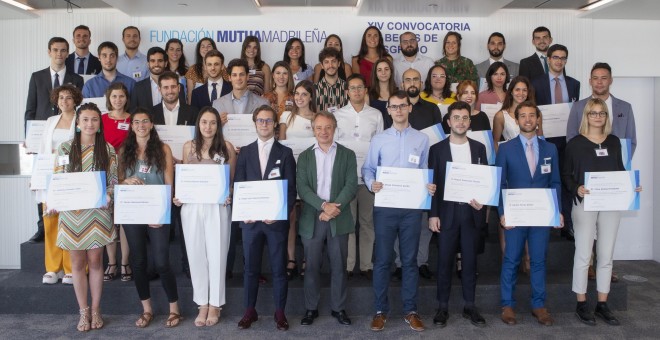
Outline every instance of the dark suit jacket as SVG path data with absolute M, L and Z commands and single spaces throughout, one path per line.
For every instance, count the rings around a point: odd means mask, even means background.
M 297 167 L 297 184 L 298 192 L 303 203 L 299 227 L 299 233 L 305 240 L 313 237 L 316 215 L 321 209 L 324 200 L 317 195 L 317 172 L 315 151 L 312 145 L 299 155 Z M 338 143 L 332 172 L 329 202 L 341 204 L 341 207 L 348 207 L 355 196 L 357 191 L 357 166 L 355 152 Z M 332 236 L 347 234 L 355 231 L 355 224 L 352 216 L 351 209 L 341 209 L 341 213 L 337 217 L 330 220 Z
M 132 113 L 134 112 L 136 108 L 141 107 L 150 110 L 154 105 L 152 101 L 152 97 L 150 77 L 137 82 L 131 94 L 130 99 L 129 111 Z M 179 103 L 186 103 L 185 98 L 185 92 L 182 87 L 180 87 L 179 98 Z
M 524 148 L 519 138 L 517 137 L 504 143 L 499 146 L 495 165 L 502 168 L 501 189 L 538 188 L 555 188 L 559 208 L 561 211 L 561 186 L 558 151 L 554 144 L 538 138 L 539 151 L 539 155 L 534 176 L 532 177 L 528 167 Z M 551 165 L 551 173 L 542 174 L 541 167 L 545 158 L 551 158 L 546 163 Z M 502 196 L 500 194 L 500 201 L 498 209 L 501 217 L 504 215 L 504 210 Z
M 185 104 L 185 101 L 180 100 L 179 103 L 180 104 L 177 121 L 177 125 L 185 125 L 194 126 L 196 123 L 197 117 L 199 110 L 198 108 Z M 164 125 L 165 121 L 163 107 L 161 102 L 151 108 L 151 112 L 154 117 L 154 125 Z
M 206 82 L 204 85 L 200 86 L 192 91 L 191 98 L 191 105 L 201 108 L 212 105 L 208 91 Z M 222 81 L 222 87 L 218 95 L 218 99 L 219 98 L 231 92 L 233 88 L 232 87 L 231 83 L 226 81 Z
M 548 75 L 544 73 L 544 74 L 537 76 L 530 81 L 535 91 L 536 105 L 547 105 L 552 104 L 550 85 L 551 82 Z M 580 87 L 580 82 L 573 78 L 568 76 L 564 75 L 566 83 L 569 98 L 569 102 L 573 102 L 578 101 L 579 97 Z
M 85 74 L 90 75 L 94 75 L 102 72 L 102 66 L 98 58 L 90 53 Z M 65 61 L 66 68 L 76 74 L 77 70 L 73 68 L 75 67 L 75 57 L 76 59 L 75 52 L 70 54 Z
M 445 188 L 446 166 L 447 162 L 451 162 L 452 160 L 449 137 L 430 147 L 428 164 L 429 169 L 433 169 L 433 182 L 437 187 L 436 194 L 432 196 L 432 202 L 429 217 L 439 217 L 441 222 L 441 226 L 447 226 L 452 225 L 454 216 L 455 208 L 458 204 L 457 202 L 447 201 L 443 200 Z M 485 146 L 479 142 L 468 138 L 471 156 L 471 163 L 488 165 Z M 481 230 L 485 222 L 486 208 L 478 210 L 473 209 L 474 223 L 478 231 Z
M 32 73 L 29 84 L 29 88 L 26 106 L 25 117 L 25 121 L 30 120 L 45 120 L 58 113 L 57 107 L 50 102 L 50 94 L 52 90 L 52 81 L 50 71 L 50 66 L 45 69 Z M 64 79 L 59 81 L 62 85 L 67 84 L 73 85 L 81 90 L 84 84 L 83 78 L 73 72 L 67 67 Z
M 521 59 L 520 63 L 519 72 L 518 76 L 525 76 L 530 80 L 535 77 L 539 75 L 545 74 L 545 70 L 544 67 L 539 59 L 538 55 L 535 53 L 527 58 Z

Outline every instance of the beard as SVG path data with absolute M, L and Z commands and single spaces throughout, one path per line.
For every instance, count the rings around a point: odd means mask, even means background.
M 489 50 L 489 52 L 490 56 L 494 58 L 498 58 L 502 56 L 503 54 L 503 50 L 499 50 L 495 49 L 496 50 Z
M 404 56 L 409 57 L 415 56 L 418 53 L 419 49 L 420 48 L 416 47 L 412 50 L 406 49 L 402 49 L 401 52 Z
M 407 94 L 409 98 L 413 98 L 418 97 L 420 93 L 420 89 L 415 86 L 410 86 L 406 91 Z

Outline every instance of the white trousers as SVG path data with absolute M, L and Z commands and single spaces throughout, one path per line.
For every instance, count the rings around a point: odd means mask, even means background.
M 226 263 L 230 239 L 231 219 L 231 207 L 215 204 L 183 204 L 181 211 L 182 228 L 184 233 L 193 290 L 193 301 L 200 306 L 208 304 L 218 307 L 225 305 L 225 287 Z
M 600 212 L 592 211 L 584 211 L 583 203 L 579 202 L 573 205 L 572 215 L 575 241 L 575 249 L 573 273 L 572 290 L 578 294 L 585 294 L 587 290 L 589 261 L 590 262 L 594 240 L 597 236 L 596 252 L 597 258 L 597 265 L 596 269 L 597 279 L 597 291 L 601 293 L 609 293 L 610 288 L 614 247 L 618 231 L 621 213 L 617 211 L 604 211 Z

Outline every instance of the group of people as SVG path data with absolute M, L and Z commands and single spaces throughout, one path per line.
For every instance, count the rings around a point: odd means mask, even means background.
M 217 325 L 225 299 L 225 280 L 231 277 L 239 235 L 243 243 L 245 313 L 237 325 L 243 330 L 259 319 L 256 306 L 264 244 L 268 244 L 277 330 L 290 328 L 284 312 L 289 279 L 299 275 L 304 279 L 306 311 L 300 324 L 311 325 L 318 316 L 324 243 L 330 258 L 331 314 L 342 325 L 352 324 L 345 310 L 347 283 L 358 265 L 361 276 L 373 281 L 375 312 L 370 329 L 383 330 L 389 313 L 388 290 L 390 278 L 400 279 L 405 320 L 415 332 L 425 328 L 416 306 L 418 278 L 434 279 L 427 262 L 432 234 L 438 234 L 438 309 L 432 323 L 442 327 L 448 323 L 448 305 L 453 267 L 460 270 L 464 303 L 463 316 L 479 327 L 485 324 L 475 302 L 477 255 L 482 252 L 487 211 L 481 202 L 459 203 L 444 200 L 446 162 L 488 164 L 484 145 L 467 137 L 467 131 L 492 130 L 497 166 L 502 167 L 502 188 L 553 188 L 562 204 L 563 219 L 558 228 L 571 226 L 576 246 L 572 285 L 577 299 L 576 316 L 586 324 L 595 324 L 594 314 L 610 324 L 619 324 L 606 303 L 612 276 L 612 255 L 621 213 L 584 211 L 584 172 L 623 170 L 619 138 L 631 139 L 633 153 L 636 143 L 634 116 L 630 104 L 611 96 L 612 70 L 607 63 L 596 63 L 590 72 L 591 97 L 579 100 L 579 82 L 564 73 L 569 49 L 553 42 L 548 28 L 538 27 L 531 34 L 536 53 L 517 64 L 504 59 L 505 37 L 496 31 L 486 41 L 490 59 L 476 65 L 460 54 L 461 34 L 449 31 L 443 41 L 443 58 L 435 62 L 419 53 L 416 34 L 407 31 L 399 36 L 401 55 L 395 59 L 385 49 L 381 32 L 372 25 L 365 30 L 358 55 L 344 62 L 341 38 L 330 34 L 314 68 L 306 62 L 304 42 L 294 37 L 285 45 L 283 58 L 271 67 L 262 60 L 259 38 L 246 37 L 239 57 L 228 62 L 210 38 L 197 42 L 195 63 L 188 68 L 181 41 L 172 38 L 164 47 L 151 47 L 145 56 L 139 51 L 140 30 L 130 25 L 123 30 L 124 55 L 112 41 L 98 44 L 98 59 L 89 52 L 91 29 L 81 25 L 72 31 L 76 50 L 70 54 L 68 40 L 56 36 L 49 41 L 50 67 L 32 74 L 24 120 L 48 120 L 39 153 L 55 153 L 54 172 L 105 171 L 109 205 L 98 209 L 57 212 L 40 203 L 38 207 L 43 228 L 32 239 L 45 238 L 46 273 L 42 282 L 56 284 L 63 270 L 62 283 L 73 283 L 80 310 L 79 331 L 103 328 L 100 301 L 103 280 L 134 280 L 144 310 L 134 325 L 146 328 L 154 318 L 150 300 L 149 267 L 160 276 L 170 306 L 166 327 L 176 327 L 181 321 L 175 275 L 170 267 L 169 251 L 170 227 L 180 230 L 184 272 L 192 279 L 194 302 L 200 307 L 195 326 Z M 187 204 L 173 197 L 172 225 L 113 225 L 112 212 L 113 185 L 174 184 L 174 164 L 229 164 L 231 189 L 236 182 L 287 179 L 288 220 L 231 222 L 231 194 L 223 204 Z M 503 259 L 501 276 L 502 322 L 516 324 L 514 293 L 519 265 L 531 276 L 533 314 L 542 325 L 554 324 L 545 304 L 545 259 L 550 229 L 508 225 L 501 202 L 498 211 Z M 384 188 L 375 175 L 378 166 L 434 169 L 433 181 L 426 186 L 432 202 L 430 211 L 374 207 L 375 194 Z M 573 102 L 565 137 L 543 139 L 541 105 Z M 223 136 L 223 129 L 232 114 L 252 114 L 256 141 L 238 148 Z M 194 125 L 194 139 L 174 151 L 159 138 L 155 125 Z M 599 235 L 596 249 L 598 302 L 594 313 L 589 312 L 585 296 L 595 234 Z M 421 131 L 440 123 L 448 137 L 433 146 Z M 312 145 L 297 156 L 279 141 L 314 138 Z M 361 165 L 351 143 L 369 144 Z M 486 104 L 502 105 L 491 121 L 480 107 Z M 105 97 L 107 113 L 94 104 L 83 99 Z M 295 259 L 297 235 L 303 243 L 302 264 Z M 116 263 L 116 239 L 121 241 L 121 273 Z M 104 273 L 102 249 L 107 248 L 109 263 Z M 45 191 L 37 191 L 37 202 L 45 202 Z M 84 82 L 81 75 L 96 75 Z

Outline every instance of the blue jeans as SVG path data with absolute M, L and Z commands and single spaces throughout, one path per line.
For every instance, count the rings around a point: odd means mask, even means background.
M 530 261 L 531 305 L 533 309 L 545 307 L 546 291 L 545 287 L 546 271 L 546 258 L 549 236 L 551 227 L 517 227 L 510 230 L 505 230 L 505 238 L 506 244 L 501 275 L 501 303 L 502 307 L 514 307 L 516 302 L 514 296 L 519 264 L 520 264 L 526 241 L 528 241 Z
M 417 297 L 418 278 L 419 274 L 416 259 L 419 242 L 422 211 L 415 209 L 399 209 L 374 207 L 375 253 L 373 276 L 374 301 L 376 311 L 388 314 L 390 310 L 388 300 L 388 291 L 390 279 L 390 269 L 392 265 L 394 254 L 394 243 L 398 236 L 399 242 L 399 249 L 402 265 L 402 280 L 401 293 L 404 314 L 417 311 L 416 301 Z

